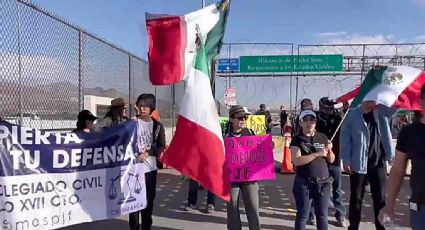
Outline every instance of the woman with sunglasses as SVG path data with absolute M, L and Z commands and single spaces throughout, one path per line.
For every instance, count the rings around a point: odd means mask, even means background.
M 329 176 L 328 163 L 333 163 L 335 156 L 332 151 L 332 144 L 324 134 L 316 132 L 316 113 L 310 110 L 301 111 L 299 118 L 300 124 L 300 133 L 294 137 L 291 143 L 291 153 L 294 164 L 297 168 L 293 186 L 293 192 L 296 204 L 297 211 L 295 223 L 295 230 L 305 230 L 312 202 L 314 203 L 314 208 L 316 216 L 317 230 L 328 230 L 328 224 L 327 216 L 328 210 L 328 205 L 330 197 L 331 181 Z
M 259 186 L 257 182 L 254 181 L 250 182 L 245 182 L 231 183 L 231 189 L 230 194 L 231 196 L 230 201 L 227 205 L 227 226 L 228 230 L 241 230 L 242 226 L 239 209 L 239 195 L 242 194 L 242 198 L 244 203 L 245 209 L 247 215 L 249 230 L 260 230 L 259 201 Z M 251 113 L 246 108 L 239 105 L 231 106 L 229 113 L 229 120 L 228 127 L 225 134 L 225 137 L 232 137 L 251 136 L 255 135 L 254 132 L 246 127 L 247 116 Z

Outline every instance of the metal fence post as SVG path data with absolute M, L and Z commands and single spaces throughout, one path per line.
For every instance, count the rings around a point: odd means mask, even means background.
M 363 44 L 362 60 L 361 75 L 361 81 L 360 83 L 364 82 L 363 81 L 364 74 L 365 64 L 365 52 L 366 46 L 367 45 Z
M 298 98 L 299 84 L 299 71 L 298 73 L 299 65 L 300 48 L 300 45 L 298 45 L 297 57 L 296 66 L 296 86 L 295 99 L 294 112 L 296 115 L 297 111 Z
M 232 44 L 230 43 L 229 44 L 228 56 L 229 62 L 230 64 L 231 54 L 231 48 Z M 231 88 L 231 74 L 229 70 L 228 73 L 228 79 L 229 81 L 228 88 Z
M 22 55 L 21 48 L 22 50 L 21 43 L 22 39 L 21 38 L 21 26 L 20 21 L 19 4 L 16 4 L 17 26 L 17 36 L 18 56 L 18 75 L 19 95 L 19 125 L 23 126 L 23 98 L 22 94 L 23 94 L 22 90 L 23 86 L 22 81 Z
M 78 59 L 79 57 L 78 64 L 79 64 L 78 69 L 79 84 L 78 87 L 79 107 L 79 111 L 83 110 L 84 106 L 83 86 L 83 44 L 83 33 L 80 29 L 78 33 L 79 35 L 79 46 Z
M 176 90 L 175 89 L 175 85 L 174 83 L 171 87 L 172 99 L 172 112 L 171 110 L 172 117 L 171 121 L 172 123 L 171 125 L 172 129 L 172 133 L 174 133 L 176 122 L 175 120 L 176 116 L 176 105 L 175 100 L 176 102 L 175 98 L 176 100 L 175 94 Z
M 291 111 L 293 108 L 293 104 L 292 99 L 293 101 L 292 94 L 292 89 L 293 79 L 293 75 L 291 71 L 290 80 L 290 85 L 289 90 L 290 88 L 289 92 L 290 91 L 289 93 L 290 99 L 289 111 Z M 293 62 L 293 52 L 294 50 L 293 51 L 294 48 L 292 43 L 291 48 L 291 58 Z
M 130 104 L 129 103 L 129 108 L 127 109 L 129 112 L 130 117 L 133 117 L 134 109 L 134 105 L 132 105 L 132 97 L 134 100 L 132 93 L 133 92 L 132 87 L 132 69 L 131 60 L 132 56 L 130 53 L 128 56 L 128 60 L 129 76 L 128 74 L 129 82 L 129 89 L 128 93 L 129 97 L 128 100 Z

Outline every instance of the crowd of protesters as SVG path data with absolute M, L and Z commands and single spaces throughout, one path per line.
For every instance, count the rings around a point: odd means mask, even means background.
M 291 114 L 286 111 L 284 105 L 280 109 L 280 125 L 282 136 L 287 125 L 292 126 L 292 140 L 290 146 L 292 161 L 296 171 L 292 188 L 297 211 L 294 226 L 296 230 L 306 229 L 308 224 L 316 225 L 319 230 L 328 229 L 328 208 L 331 204 L 335 209 L 336 226 L 355 230 L 359 229 L 362 216 L 361 212 L 366 185 L 369 184 L 373 202 L 376 230 L 385 229 L 384 221 L 394 221 L 396 199 L 403 183 L 408 160 L 412 163 L 410 183 L 411 190 L 410 205 L 410 221 L 412 229 L 421 229 L 425 222 L 425 176 L 421 169 L 425 167 L 425 157 L 422 153 L 422 146 L 425 135 L 425 119 L 421 111 L 415 111 L 413 121 L 410 125 L 405 116 L 399 116 L 400 128 L 395 151 L 392 147 L 391 121 L 396 109 L 377 104 L 373 101 L 364 101 L 358 108 L 349 108 L 348 102 L 344 103 L 341 112 L 334 108 L 336 103 L 327 97 L 319 99 L 319 110 L 315 111 L 311 100 L 307 98 L 301 100 L 300 114 L 291 118 Z M 130 119 L 127 114 L 127 105 L 122 97 L 112 100 L 108 111 L 102 119 L 97 117 L 87 110 L 83 110 L 78 114 L 76 128 L 73 132 L 85 135 L 107 128 L 117 126 L 127 121 L 136 122 L 138 129 L 138 153 L 137 160 L 143 163 L 144 167 L 147 199 L 147 208 L 130 214 L 129 221 L 131 230 L 141 229 L 148 230 L 152 227 L 152 216 L 156 191 L 157 171 L 159 162 L 158 158 L 165 148 L 165 131 L 156 111 L 156 97 L 151 94 L 141 94 L 135 102 L 136 116 Z M 250 230 L 261 230 L 260 216 L 259 185 L 257 181 L 231 183 L 230 201 L 227 205 L 227 230 L 242 230 L 242 225 L 239 208 L 240 197 L 244 204 Z M 246 128 L 246 122 L 250 113 L 245 106 L 235 105 L 229 109 L 229 121 L 224 133 L 224 137 L 239 137 L 256 135 L 253 130 Z M 200 185 L 190 178 L 187 201 L 184 211 L 192 211 L 196 205 Z M 348 214 L 343 201 L 341 186 L 341 176 L 342 170 L 349 175 L 350 187 Z M 265 104 L 261 104 L 255 115 L 264 115 L 266 119 L 266 134 L 272 133 L 272 117 Z M 205 213 L 212 213 L 215 208 L 215 195 L 208 191 Z M 420 102 L 425 111 L 425 86 L 421 89 Z M 393 165 L 387 180 L 387 164 Z
M 127 113 L 127 104 L 123 98 L 117 98 L 112 100 L 107 112 L 103 118 L 99 118 L 95 116 L 88 110 L 83 110 L 78 114 L 76 128 L 73 132 L 82 135 L 86 135 L 92 132 L 100 132 L 104 129 L 117 126 L 129 121 L 137 123 L 137 160 L 142 163 L 142 169 L 145 174 L 145 182 L 147 206 L 143 210 L 134 212 L 129 215 L 129 226 L 131 230 L 151 230 L 153 222 L 152 217 L 156 192 L 157 176 L 157 170 L 160 163 L 158 159 L 159 155 L 164 151 L 166 145 L 165 136 L 165 130 L 163 125 L 158 121 L 156 109 L 156 97 L 152 94 L 141 94 L 136 100 L 135 106 L 136 116 L 130 119 Z

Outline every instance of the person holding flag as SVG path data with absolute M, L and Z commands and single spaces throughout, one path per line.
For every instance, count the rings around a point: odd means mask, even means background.
M 317 131 L 326 135 L 328 139 L 332 141 L 333 147 L 333 151 L 335 155 L 335 161 L 329 164 L 329 172 L 330 176 L 333 180 L 332 185 L 332 203 L 335 209 L 336 226 L 341 227 L 345 227 L 345 215 L 346 209 L 342 199 L 341 180 L 341 159 L 339 149 L 339 134 L 338 127 L 342 121 L 341 117 L 334 107 L 336 103 L 328 97 L 324 97 L 319 100 L 319 110 L 317 114 L 317 122 L 316 127 Z
M 329 173 L 328 163 L 333 163 L 335 156 L 332 151 L 332 144 L 325 135 L 316 131 L 316 121 L 317 117 L 316 113 L 311 110 L 303 110 L 299 116 L 300 124 L 300 131 L 298 135 L 294 136 L 291 143 L 291 153 L 294 164 L 297 168 L 293 186 L 293 193 L 295 200 L 297 211 L 295 223 L 295 230 L 301 230 L 305 229 L 313 201 L 317 224 L 317 229 L 322 230 L 328 229 L 328 206 L 330 197 L 331 181 Z

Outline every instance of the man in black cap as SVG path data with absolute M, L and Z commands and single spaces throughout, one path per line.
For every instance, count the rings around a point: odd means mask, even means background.
M 333 181 L 332 186 L 333 204 L 335 208 L 335 212 L 336 224 L 339 227 L 345 227 L 345 216 L 346 210 L 344 205 L 342 201 L 341 178 L 341 158 L 339 148 L 339 131 L 335 134 L 342 119 L 338 112 L 335 110 L 334 106 L 336 103 L 327 97 L 324 97 L 319 100 L 319 111 L 317 115 L 316 130 L 321 133 L 325 134 L 329 140 L 335 135 L 332 141 L 335 158 L 334 162 L 329 164 L 329 174 Z
M 264 104 L 260 104 L 260 109 L 254 114 L 257 115 L 263 115 L 265 116 L 266 124 L 266 133 L 269 134 L 271 133 L 272 127 L 272 118 L 270 112 L 266 109 L 266 105 Z

